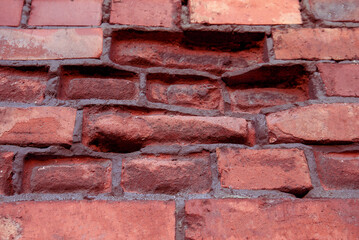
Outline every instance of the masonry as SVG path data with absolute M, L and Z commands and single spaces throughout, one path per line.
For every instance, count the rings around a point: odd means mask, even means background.
M 152 0 L 0 0 L 0 239 L 237 239 L 359 239 L 359 2 L 355 0 L 241 0 Z

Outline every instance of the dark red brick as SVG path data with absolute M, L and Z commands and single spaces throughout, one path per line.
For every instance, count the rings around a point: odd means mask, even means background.
M 35 103 L 40 103 L 43 101 L 46 88 L 46 83 L 48 78 L 47 73 L 44 69 L 20 68 L 0 68 L 0 101 L 18 102 Z
M 316 19 L 338 22 L 359 22 L 359 2 L 356 0 L 309 0 L 309 4 L 311 12 L 312 12 Z
M 126 192 L 149 193 L 174 194 L 180 193 L 207 193 L 211 188 L 212 178 L 208 154 L 193 154 L 184 157 L 163 155 L 158 157 L 154 156 L 145 156 L 124 160 L 123 165 L 121 181 L 122 186 Z
M 97 159 L 86 157 L 58 158 L 47 157 L 33 157 L 26 160 L 23 178 L 23 184 L 22 191 L 26 193 L 30 192 L 39 193 L 56 193 L 77 192 L 81 192 L 94 194 L 111 192 L 111 175 L 112 165 L 110 160 L 102 159 Z
M 320 72 L 320 74 L 325 86 L 326 94 L 329 96 L 358 97 L 359 95 L 359 65 L 355 64 L 327 64 L 321 63 L 317 65 Z
M 271 190 L 277 190 L 292 193 L 298 195 L 302 195 L 308 192 L 312 187 L 307 161 L 303 151 L 296 149 L 255 149 L 221 148 L 217 149 L 218 167 L 222 187 L 238 189 Z
M 175 202 L 147 201 L 135 201 L 127 202 L 105 201 L 64 201 L 42 202 L 28 202 L 4 203 L 0 203 L 0 238 L 3 239 L 75 239 L 124 239 L 128 240 L 143 239 L 152 239 L 175 240 Z
M 207 200 L 191 200 L 186 203 L 185 210 L 187 226 L 186 231 L 186 239 L 192 240 L 199 239 L 251 239 L 272 240 L 289 239 L 293 240 L 312 239 L 323 239 L 327 240 L 348 239 L 356 239 L 359 235 L 359 230 L 358 226 L 359 218 L 359 200 L 333 199 L 313 200 L 315 199 L 301 200 L 290 200 L 278 199 L 274 200 L 248 199 L 229 199 Z
M 6 0 L 1 0 L 0 3 L 0 26 L 19 26 L 20 24 L 22 12 L 24 1 L 22 0 L 12 0 L 10 1 Z
M 318 173 L 320 179 L 323 186 L 325 190 L 342 189 L 359 189 L 359 153 L 352 152 L 346 153 L 327 153 L 315 152 L 316 158 Z
M 72 142 L 74 128 L 76 115 L 76 110 L 71 108 L 59 107 L 41 107 L 19 108 L 12 108 L 0 107 L 0 114 L 1 116 L 0 121 L 0 144 L 24 145 L 39 146 L 46 146 L 54 144 L 66 145 L 70 145 Z
M 33 0 L 31 3 L 31 9 L 29 21 L 29 25 L 52 26 L 78 26 L 99 25 L 101 24 L 102 12 L 102 4 L 103 0 L 50 0 Z
M 296 142 L 315 143 L 328 143 L 351 142 L 359 142 L 359 123 L 358 119 L 359 115 L 359 105 L 354 103 L 334 103 L 332 104 L 318 104 L 294 108 L 267 115 L 267 124 L 269 131 L 270 143 Z
M 14 153 L 10 152 L 0 152 L 0 195 L 7 195 L 12 193 L 12 162 L 14 157 Z M 1 226 L 0 229 L 1 231 Z

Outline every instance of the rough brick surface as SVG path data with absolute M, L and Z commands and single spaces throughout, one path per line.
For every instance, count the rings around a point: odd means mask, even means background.
M 318 173 L 320 179 L 323 186 L 326 190 L 339 189 L 359 189 L 359 153 L 354 152 L 340 153 L 327 153 L 315 152 L 316 158 Z
M 102 52 L 102 46 L 103 38 L 101 29 L 86 29 L 81 29 L 0 29 L 0 60 L 30 60 L 53 59 L 84 58 L 99 58 Z
M 46 87 L 46 83 L 48 78 L 45 69 L 29 68 L 15 69 L 17 68 L 0 68 L 0 101 L 19 102 L 35 103 L 39 103 L 43 101 Z
M 319 28 L 315 29 L 307 28 L 301 29 L 289 29 L 281 30 L 277 29 L 273 30 L 273 34 L 275 57 L 278 59 L 309 59 L 313 60 L 318 59 L 332 59 L 336 60 L 353 59 L 359 59 L 359 29 L 354 28 L 350 29 L 330 28 Z
M 69 158 L 34 157 L 26 160 L 23 176 L 23 184 L 22 191 L 26 193 L 28 192 L 45 193 L 56 193 L 77 192 L 81 192 L 95 194 L 109 192 L 111 191 L 111 161 L 104 159 L 97 159 L 85 157 Z
M 29 21 L 29 25 L 54 26 L 76 26 L 97 25 L 101 25 L 102 9 L 102 4 L 103 0 L 55 0 L 47 1 L 49 0 L 35 0 L 31 2 L 31 9 Z
M 335 0 L 309 0 L 309 4 L 311 12 L 315 17 L 317 19 L 332 21 L 339 22 L 359 22 L 359 2 L 356 0 L 339 0 L 341 1 Z
M 294 194 L 301 195 L 309 191 L 312 187 L 309 171 L 306 159 L 303 151 L 296 149 L 261 149 L 257 150 L 232 148 L 222 148 L 217 149 L 218 167 L 222 187 L 238 189 L 273 189 L 285 192 L 289 192 Z
M 180 1 L 176 0 L 154 0 L 150 1 L 144 0 L 112 0 L 112 5 L 111 12 L 110 23 L 119 24 L 162 27 L 173 27 L 175 22 L 176 15 L 176 11 L 179 12 L 180 10 Z
M 135 239 L 158 239 L 165 240 L 175 239 L 175 206 L 174 202 L 146 201 L 148 202 L 135 201 L 131 202 L 99 201 L 66 201 L 62 202 L 30 202 L 4 203 L 0 204 L 0 227 L 5 231 L 0 231 L 0 239 L 16 239 L 20 237 L 24 239 L 112 239 L 134 240 Z M 12 238 L 6 238 L 12 235 Z
M 4 195 L 11 194 L 12 192 L 12 166 L 13 166 L 12 162 L 14 157 L 14 153 L 10 152 L 0 152 L 0 195 Z
M 186 231 L 186 238 L 191 240 L 198 239 L 257 239 L 270 240 L 291 239 L 295 240 L 306 239 L 334 240 L 339 239 L 355 239 L 359 234 L 358 222 L 359 220 L 359 200 L 341 200 L 337 199 L 323 200 L 271 200 L 223 199 L 221 200 L 191 200 L 186 203 L 185 211 L 188 227 Z
M 24 2 L 23 0 L 10 0 L 12 1 L 5 0 L 1 0 L 0 3 L 0 26 L 16 26 L 20 25 L 21 16 Z
M 184 144 L 207 143 L 234 143 L 246 142 L 248 133 L 247 121 L 241 118 L 225 117 L 207 117 L 189 116 L 153 115 L 146 115 L 142 116 L 138 115 L 119 114 L 108 112 L 96 114 L 90 114 L 87 110 L 84 115 L 83 143 L 98 151 L 130 152 L 140 150 L 142 147 L 153 144 Z
M 194 154 L 185 157 L 171 156 L 162 156 L 158 157 L 152 156 L 147 156 L 131 159 L 126 159 L 123 164 L 121 184 L 125 191 L 129 192 L 148 193 L 177 194 L 175 193 L 205 193 L 209 191 L 211 187 L 211 183 L 212 179 L 208 154 L 204 155 L 198 155 Z
M 0 121 L 0 144 L 30 145 L 35 146 L 46 146 L 54 144 L 68 145 L 72 143 L 73 134 L 76 114 L 76 110 L 71 108 L 57 107 L 41 107 L 19 108 L 10 108 L 0 107 L 0 114 L 1 116 Z
M 321 63 L 317 65 L 322 79 L 324 83 L 327 96 L 334 96 L 355 97 L 359 96 L 359 64 L 325 64 Z
M 269 131 L 270 143 L 293 142 L 320 143 L 351 142 L 359 142 L 359 104 L 341 103 L 335 103 L 333 104 L 319 104 L 303 107 L 299 107 L 267 115 L 267 123 Z M 344 118 L 346 122 L 342 122 Z
M 269 0 L 256 0 L 258 1 L 244 0 L 239 1 L 233 0 L 209 0 L 205 1 L 197 0 L 189 0 L 190 18 L 192 23 L 226 24 L 262 25 L 293 24 L 301 24 L 302 22 L 299 8 L 300 8 L 298 0 L 285 0 L 281 1 Z

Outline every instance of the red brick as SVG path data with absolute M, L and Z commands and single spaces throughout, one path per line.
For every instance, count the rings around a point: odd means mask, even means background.
M 111 192 L 111 172 L 112 166 L 110 160 L 102 159 L 97 159 L 85 157 L 59 158 L 47 157 L 33 157 L 26 160 L 23 175 L 23 184 L 22 191 L 26 193 L 30 192 L 41 193 L 56 193 L 77 192 L 81 192 L 94 194 Z
M 266 190 L 277 190 L 292 193 L 298 195 L 302 195 L 308 192 L 312 187 L 307 161 L 303 151 L 296 149 L 261 149 L 257 150 L 251 149 L 225 148 L 217 149 L 218 167 L 222 187 L 228 188 L 241 189 Z
M 177 144 L 216 143 L 246 143 L 248 132 L 247 120 L 241 118 L 227 117 L 209 117 L 187 116 L 178 116 L 157 114 L 143 115 L 132 115 L 124 113 L 117 113 L 110 111 L 91 114 L 91 109 L 85 109 L 84 115 L 83 134 L 83 143 L 88 146 L 97 151 L 131 152 L 139 150 L 143 147 L 154 144 Z
M 341 1 L 335 0 L 309 0 L 309 4 L 311 12 L 313 13 L 316 19 L 318 19 L 339 22 L 359 22 L 359 2 L 356 0 L 339 0 Z
M 10 108 L 0 107 L 0 114 L 1 116 L 0 121 L 0 144 L 24 145 L 39 146 L 46 146 L 54 144 L 69 145 L 72 143 L 72 138 L 74 129 L 76 114 L 76 110 L 71 108 L 59 107 L 41 107 L 19 108 Z
M 302 29 L 289 29 L 281 30 L 277 29 L 273 30 L 274 48 L 276 59 L 308 59 L 312 60 L 319 59 L 332 59 L 336 60 L 355 59 L 359 59 L 359 29 L 351 28 L 353 29 L 337 28 L 321 28 L 315 29 L 306 28 Z
M 20 102 L 33 103 L 39 103 L 43 101 L 46 87 L 46 83 L 48 78 L 47 73 L 44 69 L 28 68 L 24 68 L 20 69 L 16 68 L 0 68 L 0 89 L 3 89 L 0 93 L 0 101 Z
M 22 0 L 10 0 L 12 1 L 4 0 L 0 0 L 0 26 L 18 26 L 20 25 L 21 17 L 24 1 Z
M 102 11 L 102 4 L 103 0 L 75 0 L 77 1 L 69 0 L 33 0 L 31 3 L 31 9 L 29 21 L 29 25 L 52 26 L 76 26 L 97 25 L 101 25 Z
M 339 103 L 335 103 L 333 104 L 319 104 L 302 107 L 299 107 L 267 115 L 267 124 L 269 131 L 270 143 L 295 142 L 318 143 L 355 142 L 359 141 L 359 104 Z
M 175 12 L 180 10 L 180 1 L 176 0 L 154 0 L 150 1 L 144 0 L 112 0 L 112 6 L 110 19 L 110 23 L 116 24 L 137 25 L 146 26 L 167 27 L 169 28 L 174 26 L 175 18 L 178 13 Z
M 10 152 L 0 152 L 0 195 L 4 195 L 11 194 L 12 192 L 12 162 L 14 157 L 14 153 Z
M 204 155 L 193 155 L 183 157 L 163 155 L 158 157 L 154 156 L 145 156 L 124 160 L 123 165 L 121 183 L 122 186 L 126 192 L 149 193 L 176 194 L 180 192 L 183 193 L 205 193 L 210 190 L 212 178 L 208 154 Z
M 359 153 L 352 152 L 346 153 L 326 153 L 316 152 L 315 154 L 316 158 L 318 173 L 321 182 L 325 190 L 342 189 L 359 189 Z
M 79 29 L 0 29 L 0 60 L 34 60 L 57 59 L 82 58 L 100 58 L 102 51 L 102 46 L 103 38 L 101 29 L 93 28 L 83 28 Z
M 27 202 L 5 203 L 0 203 L 0 229 L 6 230 L 0 232 L 1 239 L 68 239 L 124 239 L 128 240 L 143 239 L 160 239 L 166 240 L 175 239 L 175 202 L 145 201 L 119 202 L 111 201 L 64 201 L 62 202 Z
M 353 200 L 336 199 L 320 200 L 289 200 L 279 199 L 273 200 L 251 199 L 224 199 L 216 200 L 191 200 L 186 203 L 185 209 L 187 225 L 186 234 L 186 239 L 192 240 L 199 239 L 250 239 L 273 240 L 291 239 L 291 240 L 314 239 L 332 240 L 341 239 L 356 239 L 359 235 L 359 230 L 358 226 L 359 218 L 359 200 Z
M 112 61 L 122 65 L 133 65 L 141 67 L 163 67 L 184 69 L 189 68 L 202 71 L 208 71 L 213 73 L 220 74 L 226 71 L 232 71 L 244 68 L 259 63 L 263 62 L 267 59 L 264 54 L 264 41 L 262 33 L 234 34 L 214 32 L 210 33 L 206 32 L 196 32 L 186 33 L 186 37 L 179 34 L 158 32 L 139 32 L 135 33 L 125 32 L 118 32 L 113 35 L 110 57 Z M 204 39 L 209 39 L 207 43 Z
M 325 64 L 321 63 L 317 65 L 322 79 L 324 83 L 327 96 L 334 96 L 355 97 L 359 97 L 359 65 L 355 64 Z
M 192 23 L 226 24 L 264 25 L 291 24 L 301 24 L 302 22 L 300 12 L 299 0 L 284 0 L 280 1 L 270 0 L 258 0 L 254 1 L 248 0 L 243 0 L 239 1 L 235 0 L 208 0 L 204 1 L 198 0 L 189 0 L 190 18 Z
M 188 107 L 192 107 L 202 109 L 216 109 L 223 108 L 223 102 L 219 85 L 216 81 L 212 81 L 208 79 L 191 76 L 169 76 L 161 74 L 156 74 L 147 76 L 147 87 L 146 94 L 149 101 L 181 106 Z

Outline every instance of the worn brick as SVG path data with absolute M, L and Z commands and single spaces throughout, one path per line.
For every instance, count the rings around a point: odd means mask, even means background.
M 0 26 L 18 26 L 20 25 L 21 17 L 24 1 L 22 0 L 10 0 L 12 1 L 6 0 L 0 0 Z
M 315 152 L 316 159 L 318 172 L 319 177 L 324 189 L 328 190 L 339 189 L 359 189 L 359 153 L 354 152 L 334 153 L 329 153 Z
M 14 153 L 10 152 L 0 152 L 0 195 L 7 195 L 12 193 L 12 162 L 14 157 Z
M 12 108 L 0 107 L 0 114 L 1 116 L 0 121 L 0 144 L 26 145 L 39 146 L 46 146 L 54 144 L 69 145 L 72 143 L 72 138 L 74 129 L 76 114 L 76 110 L 71 108 L 59 107 L 41 107 L 19 108 Z
M 317 65 L 322 79 L 324 83 L 327 96 L 359 97 L 359 64 L 329 64 L 321 63 Z
M 340 239 L 356 239 L 359 234 L 358 222 L 359 222 L 359 200 L 334 199 L 316 200 L 312 199 L 304 200 L 289 200 L 281 199 L 273 200 L 251 199 L 221 199 L 217 200 L 213 199 L 210 200 L 191 200 L 186 202 L 185 210 L 187 226 L 186 233 L 186 239 L 252 239 L 273 240 L 290 239 L 294 240 L 309 239 L 333 240 Z
M 49 0 L 33 0 L 31 3 L 31 9 L 29 21 L 29 25 L 52 26 L 78 26 L 97 25 L 101 25 L 102 11 L 102 4 L 103 0 L 55 0 L 47 1 Z
M 316 19 L 338 22 L 359 22 L 359 2 L 356 0 L 309 0 L 309 6 L 312 13 Z
M 302 22 L 300 12 L 299 0 L 284 0 L 280 1 L 270 0 L 258 0 L 254 1 L 248 0 L 243 0 L 239 1 L 235 0 L 208 0 L 204 1 L 198 0 L 189 0 L 190 20 L 193 23 L 225 24 L 263 25 L 294 24 L 301 24 Z
M 88 157 L 56 158 L 52 157 L 32 157 L 26 160 L 23 176 L 23 182 L 22 191 L 26 193 L 30 192 L 41 193 L 56 193 L 79 192 L 95 194 L 102 193 L 111 192 L 111 173 L 112 165 L 110 160 L 102 159 L 96 159 Z
M 309 60 L 324 59 L 342 60 L 349 59 L 359 59 L 359 29 L 353 28 L 349 29 L 343 28 L 319 28 L 315 29 L 309 28 L 305 28 L 301 29 L 286 29 L 282 30 L 278 29 L 273 30 L 274 50 L 276 59 L 311 59 Z
M 255 149 L 222 148 L 217 149 L 218 167 L 222 187 L 228 188 L 241 189 L 266 190 L 277 190 L 292 193 L 298 195 L 302 195 L 308 192 L 312 187 L 307 161 L 303 151 L 296 149 Z
M 180 7 L 181 5 L 179 0 L 154 0 L 150 1 L 144 0 L 112 0 L 112 6 L 111 10 L 110 23 L 116 24 L 137 25 L 144 26 L 167 27 L 172 27 L 176 25 L 174 25 L 177 14 L 179 15 Z
M 83 143 L 98 151 L 130 152 L 139 150 L 143 147 L 154 144 L 185 144 L 208 143 L 246 143 L 248 135 L 248 125 L 246 120 L 241 118 L 227 117 L 209 117 L 187 116 L 178 116 L 158 114 L 141 115 L 121 113 L 117 113 L 110 111 L 91 114 L 91 109 L 85 109 L 84 115 L 83 134 Z
M 83 58 L 100 58 L 102 51 L 102 43 L 103 41 L 102 30 L 98 28 L 83 28 L 79 29 L 0 29 L 0 60 L 33 60 L 56 59 Z
M 39 68 L 0 68 L 0 101 L 18 102 L 35 103 L 39 103 L 43 101 L 46 87 L 46 83 L 48 78 L 47 73 L 47 69 Z
M 129 159 L 124 159 L 123 164 L 121 182 L 122 187 L 126 192 L 149 193 L 175 194 L 180 193 L 205 193 L 210 190 L 212 181 L 211 172 L 208 154 L 193 154 L 184 157 L 164 155 L 156 157 L 157 156 L 145 156 Z
M 317 143 L 359 142 L 359 105 L 354 103 L 334 103 L 332 104 L 318 104 L 302 107 L 298 107 L 270 114 L 266 118 L 269 131 L 270 143 L 294 142 Z
M 0 231 L 0 238 L 3 239 L 108 239 L 121 239 L 125 240 L 146 239 L 157 239 L 166 240 L 175 239 L 175 206 L 174 202 L 149 201 L 133 201 L 129 202 L 103 201 L 57 201 L 52 202 L 32 202 L 0 203 L 0 229 L 4 229 L 7 231 Z M 5 238 L 12 233 L 12 238 Z

